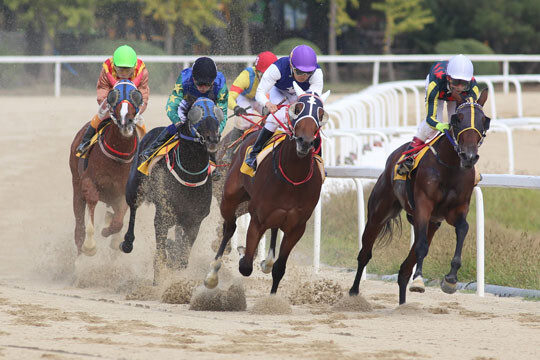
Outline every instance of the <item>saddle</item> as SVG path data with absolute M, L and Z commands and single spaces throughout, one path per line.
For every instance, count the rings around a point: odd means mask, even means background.
M 264 159 L 270 154 L 272 153 L 273 149 L 286 139 L 286 136 L 284 132 L 278 130 L 267 142 L 261 151 L 257 156 L 257 164 L 261 164 Z M 245 174 L 251 177 L 255 177 L 256 170 L 254 170 L 249 166 L 247 165 L 245 161 L 249 155 L 253 146 L 251 145 L 246 148 L 242 165 L 240 169 L 241 173 Z M 324 168 L 324 162 L 321 156 L 317 155 L 313 155 L 322 177 L 322 181 L 324 182 L 326 177 L 326 172 Z
M 410 179 L 413 172 L 418 166 L 421 160 L 425 155 L 430 148 L 444 135 L 440 133 L 440 135 L 434 138 L 427 143 L 425 147 L 424 147 L 419 151 L 415 154 L 409 155 L 402 154 L 396 163 L 393 170 L 393 175 L 394 173 L 393 179 L 394 181 L 399 180 L 405 180 Z M 399 175 L 397 171 L 398 166 L 407 156 L 411 156 L 414 160 L 414 164 L 410 172 L 406 175 Z

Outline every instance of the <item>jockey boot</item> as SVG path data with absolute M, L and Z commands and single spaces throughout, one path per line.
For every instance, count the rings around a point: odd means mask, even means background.
M 402 163 L 398 165 L 397 172 L 399 175 L 404 176 L 408 174 L 412 169 L 414 165 L 414 159 L 413 154 L 409 153 Z M 406 152 L 424 144 L 424 141 L 416 137 L 413 137 L 413 139 L 409 144 L 405 151 L 403 152 Z
M 240 138 L 243 135 L 244 131 L 235 127 L 231 130 L 231 132 L 230 145 Z M 232 160 L 233 152 L 236 145 L 228 148 L 227 149 L 223 158 L 223 162 L 226 163 L 230 163 Z
M 80 156 L 84 155 L 88 150 L 88 147 L 91 141 L 91 140 L 96 133 L 96 129 L 95 129 L 90 125 L 89 124 L 83 136 L 79 145 L 76 150 L 76 153 Z
M 171 138 L 172 135 L 170 133 L 168 129 L 169 128 L 165 128 L 151 144 L 139 155 L 140 163 L 142 163 L 148 160 L 167 140 Z
M 248 157 L 244 162 L 254 170 L 256 170 L 257 165 L 256 160 L 257 156 L 263 148 L 266 142 L 266 141 L 270 139 L 274 132 L 271 131 L 265 128 L 262 128 L 255 143 L 254 144 L 250 153 Z

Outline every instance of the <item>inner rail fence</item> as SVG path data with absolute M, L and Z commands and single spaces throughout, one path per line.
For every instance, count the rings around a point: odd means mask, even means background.
M 318 56 L 319 63 L 357 64 L 372 64 L 373 68 L 372 75 L 372 85 L 379 84 L 381 63 L 405 63 L 432 62 L 449 59 L 452 54 L 431 54 L 429 55 L 322 55 Z M 61 84 L 62 64 L 85 63 L 101 63 L 111 55 L 80 55 L 66 56 L 60 55 L 58 56 L 0 56 L 0 64 L 54 64 L 54 95 L 58 98 L 61 94 Z M 502 77 L 510 76 L 510 63 L 527 62 L 540 62 L 540 55 L 510 55 L 506 54 L 486 55 L 479 55 L 471 54 L 467 57 L 476 62 L 497 62 L 502 64 Z M 147 63 L 172 63 L 183 64 L 183 67 L 187 67 L 197 59 L 198 55 L 149 55 L 139 54 L 140 58 Z M 216 63 L 233 63 L 251 65 L 254 59 L 254 55 L 218 55 L 212 57 Z M 509 81 L 503 81 L 504 91 L 507 94 Z

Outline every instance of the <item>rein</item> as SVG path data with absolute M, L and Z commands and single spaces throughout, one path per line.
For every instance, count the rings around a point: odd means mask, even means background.
M 172 149 L 173 155 L 173 161 L 169 156 L 169 151 L 170 150 L 166 149 L 165 159 L 166 157 L 166 164 L 169 171 L 175 178 L 179 183 L 187 187 L 196 187 L 204 185 L 207 181 L 211 172 L 210 166 L 209 162 L 201 171 L 195 172 L 191 172 L 184 168 L 181 163 L 180 158 L 179 147 L 179 143 Z M 204 179 L 198 182 L 194 183 L 183 180 L 175 170 L 175 163 L 177 164 L 179 169 L 186 174 L 194 176 L 204 174 L 206 171 L 206 175 Z
M 282 166 L 282 164 L 281 160 L 282 156 L 281 157 L 282 150 L 286 143 L 282 143 L 277 154 L 278 160 L 277 168 L 278 168 L 281 174 L 286 181 L 294 186 L 302 185 L 303 184 L 311 180 L 312 177 L 314 172 L 314 157 L 315 151 L 313 150 L 311 151 L 310 158 L 310 169 L 305 179 L 301 181 L 297 182 L 296 182 L 292 180 L 286 175 Z

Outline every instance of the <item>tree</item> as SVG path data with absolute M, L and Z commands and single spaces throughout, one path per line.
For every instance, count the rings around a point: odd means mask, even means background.
M 37 43 L 33 47 L 37 54 L 46 55 L 54 55 L 54 42 L 57 31 L 69 29 L 78 32 L 82 32 L 91 30 L 95 20 L 95 11 L 96 0 L 4 0 L 9 9 L 16 13 L 18 23 L 24 28 L 27 29 L 26 36 L 29 41 L 34 41 L 38 39 Z M 50 64 L 43 64 L 40 68 L 40 78 L 45 79 L 50 78 L 52 74 Z
M 372 9 L 384 12 L 386 20 L 383 50 L 384 55 L 391 54 L 391 49 L 396 35 L 408 32 L 422 30 L 428 24 L 434 22 L 435 18 L 433 17 L 430 9 L 424 9 L 421 4 L 422 0 L 385 0 L 382 2 L 372 3 Z M 392 64 L 389 62 L 389 74 L 391 81 L 395 78 Z
M 151 15 L 154 20 L 161 22 L 165 25 L 165 51 L 168 55 L 173 53 L 173 40 L 179 24 L 183 27 L 190 30 L 197 39 L 205 45 L 210 45 L 209 40 L 202 34 L 202 30 L 206 27 L 225 27 L 225 24 L 216 16 L 216 12 L 221 9 L 221 4 L 213 0 L 143 0 L 145 5 L 143 11 L 145 15 Z M 182 53 L 183 49 L 176 49 Z
M 358 8 L 359 4 L 358 0 L 325 0 L 323 1 L 329 1 L 330 12 L 329 13 L 328 51 L 329 55 L 337 55 L 337 36 L 341 35 L 343 27 L 347 25 L 355 26 L 355 21 L 351 19 L 346 10 L 348 3 L 354 8 Z M 330 81 L 334 83 L 339 82 L 339 78 L 336 63 L 330 63 L 329 69 Z

